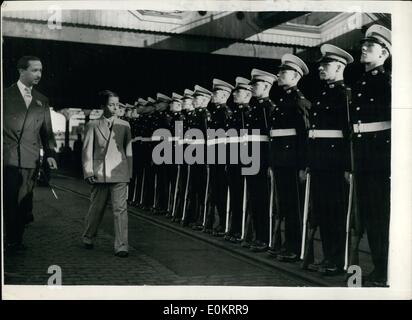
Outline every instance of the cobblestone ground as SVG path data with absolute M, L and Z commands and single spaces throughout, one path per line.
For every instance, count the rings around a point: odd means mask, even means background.
M 88 200 L 73 193 L 57 189 L 58 201 L 54 198 L 49 188 L 35 187 L 34 212 L 35 220 L 26 230 L 24 240 L 29 249 L 15 255 L 5 257 L 4 265 L 5 271 L 5 284 L 21 284 L 46 285 L 50 276 L 47 272 L 50 265 L 58 265 L 62 269 L 62 285 L 219 285 L 242 286 L 310 286 L 314 284 L 278 270 L 252 262 L 235 254 L 231 254 L 216 246 L 187 235 L 163 227 L 141 218 L 129 215 L 129 226 L 130 250 L 127 260 L 113 256 L 113 219 L 111 212 L 107 210 L 93 251 L 84 249 L 81 242 L 84 218 L 88 205 Z M 60 177 L 54 177 L 52 182 L 87 194 L 88 186 L 79 180 Z

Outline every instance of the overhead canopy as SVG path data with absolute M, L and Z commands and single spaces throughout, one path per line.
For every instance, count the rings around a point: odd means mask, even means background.
M 378 20 L 385 24 L 390 23 L 389 15 L 368 13 L 310 12 L 221 12 L 187 11 L 119 10 L 63 10 L 61 14 L 62 28 L 50 29 L 50 13 L 46 10 L 34 11 L 3 11 L 3 36 L 90 43 L 182 51 L 279 59 L 286 52 L 298 53 L 316 47 L 325 42 L 338 41 L 343 48 L 350 50 L 354 31 L 357 35 L 362 27 Z

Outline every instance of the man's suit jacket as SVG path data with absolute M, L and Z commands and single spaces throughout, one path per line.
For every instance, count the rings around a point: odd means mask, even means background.
M 52 129 L 51 118 L 48 100 L 46 97 L 34 89 L 32 91 L 32 100 L 28 109 L 16 83 L 3 91 L 3 162 L 5 166 L 13 166 L 25 168 L 35 168 L 38 164 L 40 152 L 40 146 L 42 145 L 46 158 L 50 156 L 54 156 L 55 139 Z
M 106 183 L 129 182 L 132 176 L 132 157 L 131 130 L 128 122 L 117 118 L 113 119 L 112 129 L 110 130 L 103 116 L 99 119 L 90 121 L 86 127 L 86 132 L 83 145 L 82 156 L 84 178 L 94 176 L 98 183 Z

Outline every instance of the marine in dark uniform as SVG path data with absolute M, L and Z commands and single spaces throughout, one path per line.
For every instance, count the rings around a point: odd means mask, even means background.
M 311 175 L 310 191 L 311 195 L 311 211 L 309 221 L 309 244 L 308 249 L 312 251 L 313 236 L 316 228 L 319 227 L 323 250 L 323 261 L 317 265 L 308 265 L 309 269 L 315 270 L 327 275 L 335 275 L 343 272 L 345 249 L 345 234 L 347 203 L 345 180 L 345 172 L 350 171 L 350 157 L 348 139 L 348 119 L 347 108 L 349 92 L 344 83 L 344 71 L 347 64 L 352 63 L 353 59 L 349 53 L 335 46 L 328 44 L 324 44 L 320 48 L 322 55 L 319 66 L 319 76 L 322 82 L 317 93 L 314 98 L 314 102 L 309 112 L 310 128 L 308 132 L 307 155 L 307 166 Z M 302 267 L 306 267 L 312 258 L 313 252 L 307 254 Z
M 133 168 L 132 177 L 129 184 L 128 191 L 128 205 L 133 205 L 133 201 L 134 201 L 137 183 L 136 184 L 137 172 L 137 163 L 135 159 L 138 153 L 136 151 L 137 144 L 136 146 L 137 127 L 136 124 L 137 117 L 135 111 L 137 107 L 135 106 L 129 106 L 128 108 L 131 110 L 128 116 L 128 121 L 131 129 L 132 139 L 132 144 L 133 164 Z M 128 113 L 127 111 L 126 114 Z
M 132 116 L 132 127 L 131 125 L 133 141 L 132 139 L 133 161 L 134 177 L 131 182 L 129 188 L 133 188 L 131 202 L 132 200 L 132 205 L 140 207 L 141 203 L 142 185 L 143 179 L 144 165 L 144 159 L 143 155 L 144 151 L 142 138 L 144 129 L 144 115 L 143 117 L 144 108 L 147 103 L 147 101 L 141 98 L 135 103 L 136 107 L 133 109 Z
M 273 111 L 276 105 L 269 99 L 269 93 L 273 84 L 276 80 L 276 76 L 270 73 L 256 69 L 253 69 L 251 73 L 252 80 L 251 81 L 253 97 L 250 103 L 251 109 L 248 118 L 250 129 L 257 129 L 261 133 L 254 135 L 248 135 L 249 144 L 259 143 L 259 150 L 260 168 L 256 175 L 247 175 L 247 187 L 249 198 L 248 205 L 248 209 L 255 232 L 255 240 L 250 246 L 250 251 L 259 252 L 268 250 L 269 234 L 269 198 L 268 169 L 268 160 L 270 115 Z
M 299 170 L 304 169 L 303 156 L 306 136 L 305 113 L 310 108 L 310 103 L 299 89 L 298 84 L 302 77 L 308 74 L 309 70 L 304 62 L 296 56 L 286 53 L 281 59 L 282 63 L 279 68 L 278 79 L 278 85 L 281 89 L 276 96 L 275 101 L 276 105 L 269 117 L 270 135 L 270 156 L 271 194 L 269 215 L 273 215 L 272 224 L 273 235 L 270 253 L 280 261 L 293 262 L 299 259 L 302 224 L 302 216 L 300 212 L 299 181 Z M 280 225 L 284 220 L 284 238 L 282 243 L 281 229 Z
M 170 104 L 170 110 L 168 122 L 168 127 L 171 133 L 172 137 L 169 138 L 172 150 L 179 152 L 177 148 L 184 148 L 179 142 L 182 137 L 179 137 L 184 134 L 183 127 L 179 127 L 181 123 L 182 126 L 184 122 L 184 116 L 182 112 L 182 98 L 184 97 L 176 93 L 172 93 L 172 100 Z M 176 205 L 177 201 L 177 190 L 181 174 L 181 168 L 183 164 L 183 159 L 178 159 L 177 153 L 173 153 L 173 164 L 167 166 L 168 174 L 168 217 L 172 217 L 175 210 Z
M 142 143 L 143 170 L 142 185 L 142 192 L 141 197 L 142 209 L 146 210 L 150 210 L 153 206 L 154 202 L 154 167 L 152 159 L 153 144 L 152 140 L 153 128 L 153 121 L 154 119 L 153 114 L 155 110 L 155 106 L 154 105 L 156 101 L 152 98 L 148 97 L 146 106 L 144 108 L 142 114 L 142 135 L 141 139 Z
M 208 109 L 211 115 L 208 127 L 215 130 L 216 134 L 212 137 L 208 137 L 208 154 L 210 153 L 209 161 L 214 156 L 214 163 L 209 165 L 209 179 L 207 211 L 206 221 L 204 231 L 208 233 L 212 233 L 215 236 L 225 236 L 227 203 L 228 185 L 227 181 L 226 166 L 228 159 L 226 156 L 226 133 L 225 129 L 227 120 L 229 116 L 230 111 L 227 105 L 227 101 L 234 87 L 228 83 L 218 79 L 213 79 L 213 90 L 212 103 L 209 104 Z M 222 154 L 227 158 L 222 159 Z M 219 156 L 221 159 L 219 162 Z
M 184 161 L 180 166 L 180 170 L 178 179 L 177 188 L 174 195 L 175 202 L 173 207 L 172 216 L 172 222 L 184 222 L 183 216 L 185 218 L 187 210 L 187 202 L 186 200 L 189 195 L 188 190 L 190 174 L 189 164 Z M 185 132 L 189 129 L 193 127 L 194 123 L 194 117 L 195 113 L 193 105 L 193 91 L 186 89 L 183 96 L 182 100 L 182 104 L 183 132 Z M 178 144 L 183 147 L 183 152 L 187 146 L 187 143 L 184 138 L 183 139 L 179 139 Z
M 242 175 L 242 165 L 239 152 L 242 142 L 241 137 L 246 133 L 249 126 L 248 122 L 250 109 L 249 102 L 252 96 L 252 88 L 248 79 L 241 77 L 236 77 L 236 85 L 232 93 L 234 105 L 231 106 L 231 112 L 226 123 L 226 129 L 228 133 L 227 144 L 227 172 L 229 191 L 229 204 L 230 212 L 227 232 L 225 236 L 225 240 L 235 243 L 241 242 L 243 233 L 247 234 L 244 238 L 251 241 L 252 239 L 247 236 L 253 234 L 252 230 L 244 230 L 248 224 L 246 220 L 247 197 L 246 182 L 246 176 Z M 230 163 L 231 155 L 232 151 L 236 152 L 236 163 Z M 229 134 L 230 130 L 235 130 L 237 134 Z
M 155 175 L 154 188 L 154 202 L 152 211 L 156 214 L 162 215 L 167 214 L 168 206 L 169 195 L 168 172 L 168 165 L 163 163 L 164 164 L 159 164 L 153 163 Z M 169 105 L 172 100 L 171 98 L 161 93 L 157 93 L 156 110 L 154 113 L 153 126 L 153 133 L 158 129 L 167 129 L 169 126 L 168 120 L 169 114 Z M 164 137 L 156 135 L 152 135 L 153 149 Z
M 353 133 L 352 137 L 354 164 L 355 191 L 359 216 L 352 232 L 352 254 L 351 264 L 357 264 L 356 254 L 358 244 L 364 227 L 367 234 L 374 267 L 373 272 L 365 279 L 375 285 L 385 285 L 387 278 L 390 204 L 391 122 L 391 75 L 383 67 L 385 60 L 389 58 L 391 53 L 391 31 L 381 25 L 373 25 L 367 30 L 366 35 L 362 42 L 360 62 L 365 66 L 365 71 L 353 87 L 352 94 L 352 101 L 350 105 L 350 121 Z
M 202 159 L 198 158 L 204 163 L 195 163 L 191 165 L 188 189 L 187 208 L 186 216 L 184 217 L 183 224 L 188 224 L 195 230 L 202 230 L 206 211 L 206 196 L 207 194 L 209 170 L 206 162 L 206 145 L 207 129 L 210 118 L 210 114 L 207 108 L 213 94 L 208 90 L 197 85 L 195 87 L 193 103 L 195 111 L 192 128 L 196 128 L 202 132 L 203 136 L 201 139 L 197 138 L 189 142 L 187 148 L 194 147 L 194 150 L 203 149 L 203 155 Z

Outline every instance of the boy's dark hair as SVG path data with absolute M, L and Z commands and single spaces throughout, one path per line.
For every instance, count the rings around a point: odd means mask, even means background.
M 110 97 L 119 97 L 118 94 L 109 90 L 104 90 L 98 93 L 98 103 L 99 107 L 105 106 L 107 102 L 109 98 Z
M 29 65 L 29 61 L 41 61 L 40 58 L 39 58 L 35 56 L 24 56 L 20 58 L 17 63 L 17 68 L 18 70 L 22 69 L 26 70 L 27 69 Z

